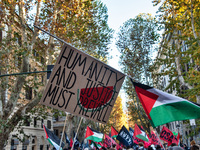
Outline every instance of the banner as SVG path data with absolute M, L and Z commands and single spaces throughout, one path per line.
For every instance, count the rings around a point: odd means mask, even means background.
M 105 137 L 104 141 L 103 146 L 107 148 L 107 147 L 111 147 L 111 145 L 115 144 L 116 145 L 116 149 L 118 150 L 119 148 L 123 149 L 122 148 L 117 142 L 116 144 L 116 141 L 107 135 L 105 133 Z
M 162 145 L 159 139 L 156 134 L 152 131 L 151 132 L 151 136 L 150 140 L 151 138 L 151 143 L 155 145 L 160 145 L 162 148 Z
M 123 144 L 123 145 L 128 146 L 133 146 L 133 141 L 131 136 L 129 132 L 126 128 L 127 127 L 123 126 L 118 134 L 119 135 L 115 138 Z
M 166 127 L 164 125 L 160 134 L 160 139 L 167 142 L 168 144 L 169 147 L 172 143 L 176 143 L 177 145 L 178 140 L 176 138 L 173 134 L 172 131 L 171 131 Z
M 129 128 L 129 132 L 132 138 L 133 140 L 134 138 L 134 131 L 130 126 Z
M 140 142 L 144 142 L 144 141 L 136 137 L 134 137 L 133 141 L 136 145 L 137 144 Z
M 109 66 L 90 56 L 69 45 L 65 44 L 63 47 L 51 74 L 47 85 L 43 95 L 40 101 L 41 104 L 49 106 L 53 108 L 68 112 L 75 115 L 84 117 L 91 120 L 105 124 L 108 121 L 112 108 L 119 93 L 120 89 L 125 77 L 125 75 Z

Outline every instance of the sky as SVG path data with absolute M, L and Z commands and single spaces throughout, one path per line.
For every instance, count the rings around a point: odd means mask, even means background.
M 158 8 L 153 6 L 152 0 L 100 0 L 107 6 L 108 12 L 108 23 L 109 27 L 115 30 L 114 37 L 114 38 L 111 45 L 110 44 L 111 50 L 110 54 L 112 57 L 113 58 L 108 60 L 108 64 L 112 67 L 120 71 L 120 67 L 118 62 L 119 60 L 119 55 L 120 55 L 115 45 L 116 41 L 115 40 L 117 33 L 119 30 L 120 26 L 122 26 L 124 22 L 130 19 L 131 18 L 135 18 L 138 14 L 143 13 L 149 13 L 155 16 L 158 9 Z M 124 105 L 126 101 L 126 97 L 124 92 L 121 88 L 120 93 L 121 98 L 122 96 L 122 101 Z
M 115 68 L 115 69 L 120 70 L 118 63 L 119 52 L 118 51 L 115 45 L 115 39 L 116 35 L 119 30 L 120 26 L 122 26 L 124 22 L 130 19 L 131 18 L 135 18 L 138 14 L 143 13 L 149 13 L 155 16 L 157 9 L 157 7 L 154 7 L 152 1 L 153 0 L 100 0 L 107 6 L 108 10 L 108 23 L 109 27 L 115 30 L 114 37 L 111 47 L 112 52 L 111 53 L 111 54 L 113 58 L 109 60 L 109 65 L 110 65 Z

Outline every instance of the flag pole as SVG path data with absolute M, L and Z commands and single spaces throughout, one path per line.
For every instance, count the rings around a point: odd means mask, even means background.
M 59 149 L 60 150 L 62 142 L 62 141 L 64 134 L 66 124 L 67 120 L 67 116 L 68 116 L 66 113 L 66 117 L 63 129 L 61 138 L 60 142 Z
M 79 130 L 83 117 L 82 116 L 79 122 L 79 123 L 76 134 L 75 135 L 73 144 L 71 150 L 73 150 L 75 142 L 75 140 L 77 136 L 77 134 Z

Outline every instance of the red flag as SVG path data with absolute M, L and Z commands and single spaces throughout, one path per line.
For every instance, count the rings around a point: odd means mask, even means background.
M 116 129 L 112 126 L 111 127 L 111 137 L 117 137 L 118 133 Z
M 73 145 L 73 141 L 71 137 L 70 142 L 70 147 L 74 146 Z
M 105 133 L 105 137 L 103 145 L 105 147 L 111 147 L 111 143 L 112 145 L 115 144 L 117 149 L 121 148 L 122 150 L 122 147 L 117 143 L 116 142 L 116 141 L 107 135 Z
M 176 139 L 172 132 L 173 131 L 171 131 L 166 127 L 164 125 L 160 134 L 160 139 L 162 139 L 164 141 L 168 142 L 168 146 L 169 146 L 173 143 L 177 143 L 177 141 L 175 141 Z
M 151 143 L 155 145 L 160 145 L 162 147 L 161 141 L 159 139 L 156 134 L 152 131 L 151 132 Z
M 133 142 L 137 144 L 140 142 L 142 142 L 144 141 L 136 137 L 135 136 Z
M 135 125 L 134 136 L 136 137 L 138 135 L 142 133 L 140 129 L 136 123 Z
M 177 141 L 178 141 L 177 145 L 178 145 L 180 137 L 180 134 L 178 132 Z

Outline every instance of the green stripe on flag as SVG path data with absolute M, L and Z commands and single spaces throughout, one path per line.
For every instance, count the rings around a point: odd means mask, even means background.
M 90 136 L 85 139 L 91 140 L 97 142 L 101 142 L 102 140 L 102 138 L 99 138 L 94 136 Z
M 166 104 L 155 107 L 153 107 L 150 113 L 150 115 L 153 121 L 153 124 L 156 126 L 158 126 L 169 122 L 178 121 L 191 119 L 195 119 L 199 118 L 200 111 L 199 107 L 187 101 L 180 101 L 182 102 L 170 103 Z

